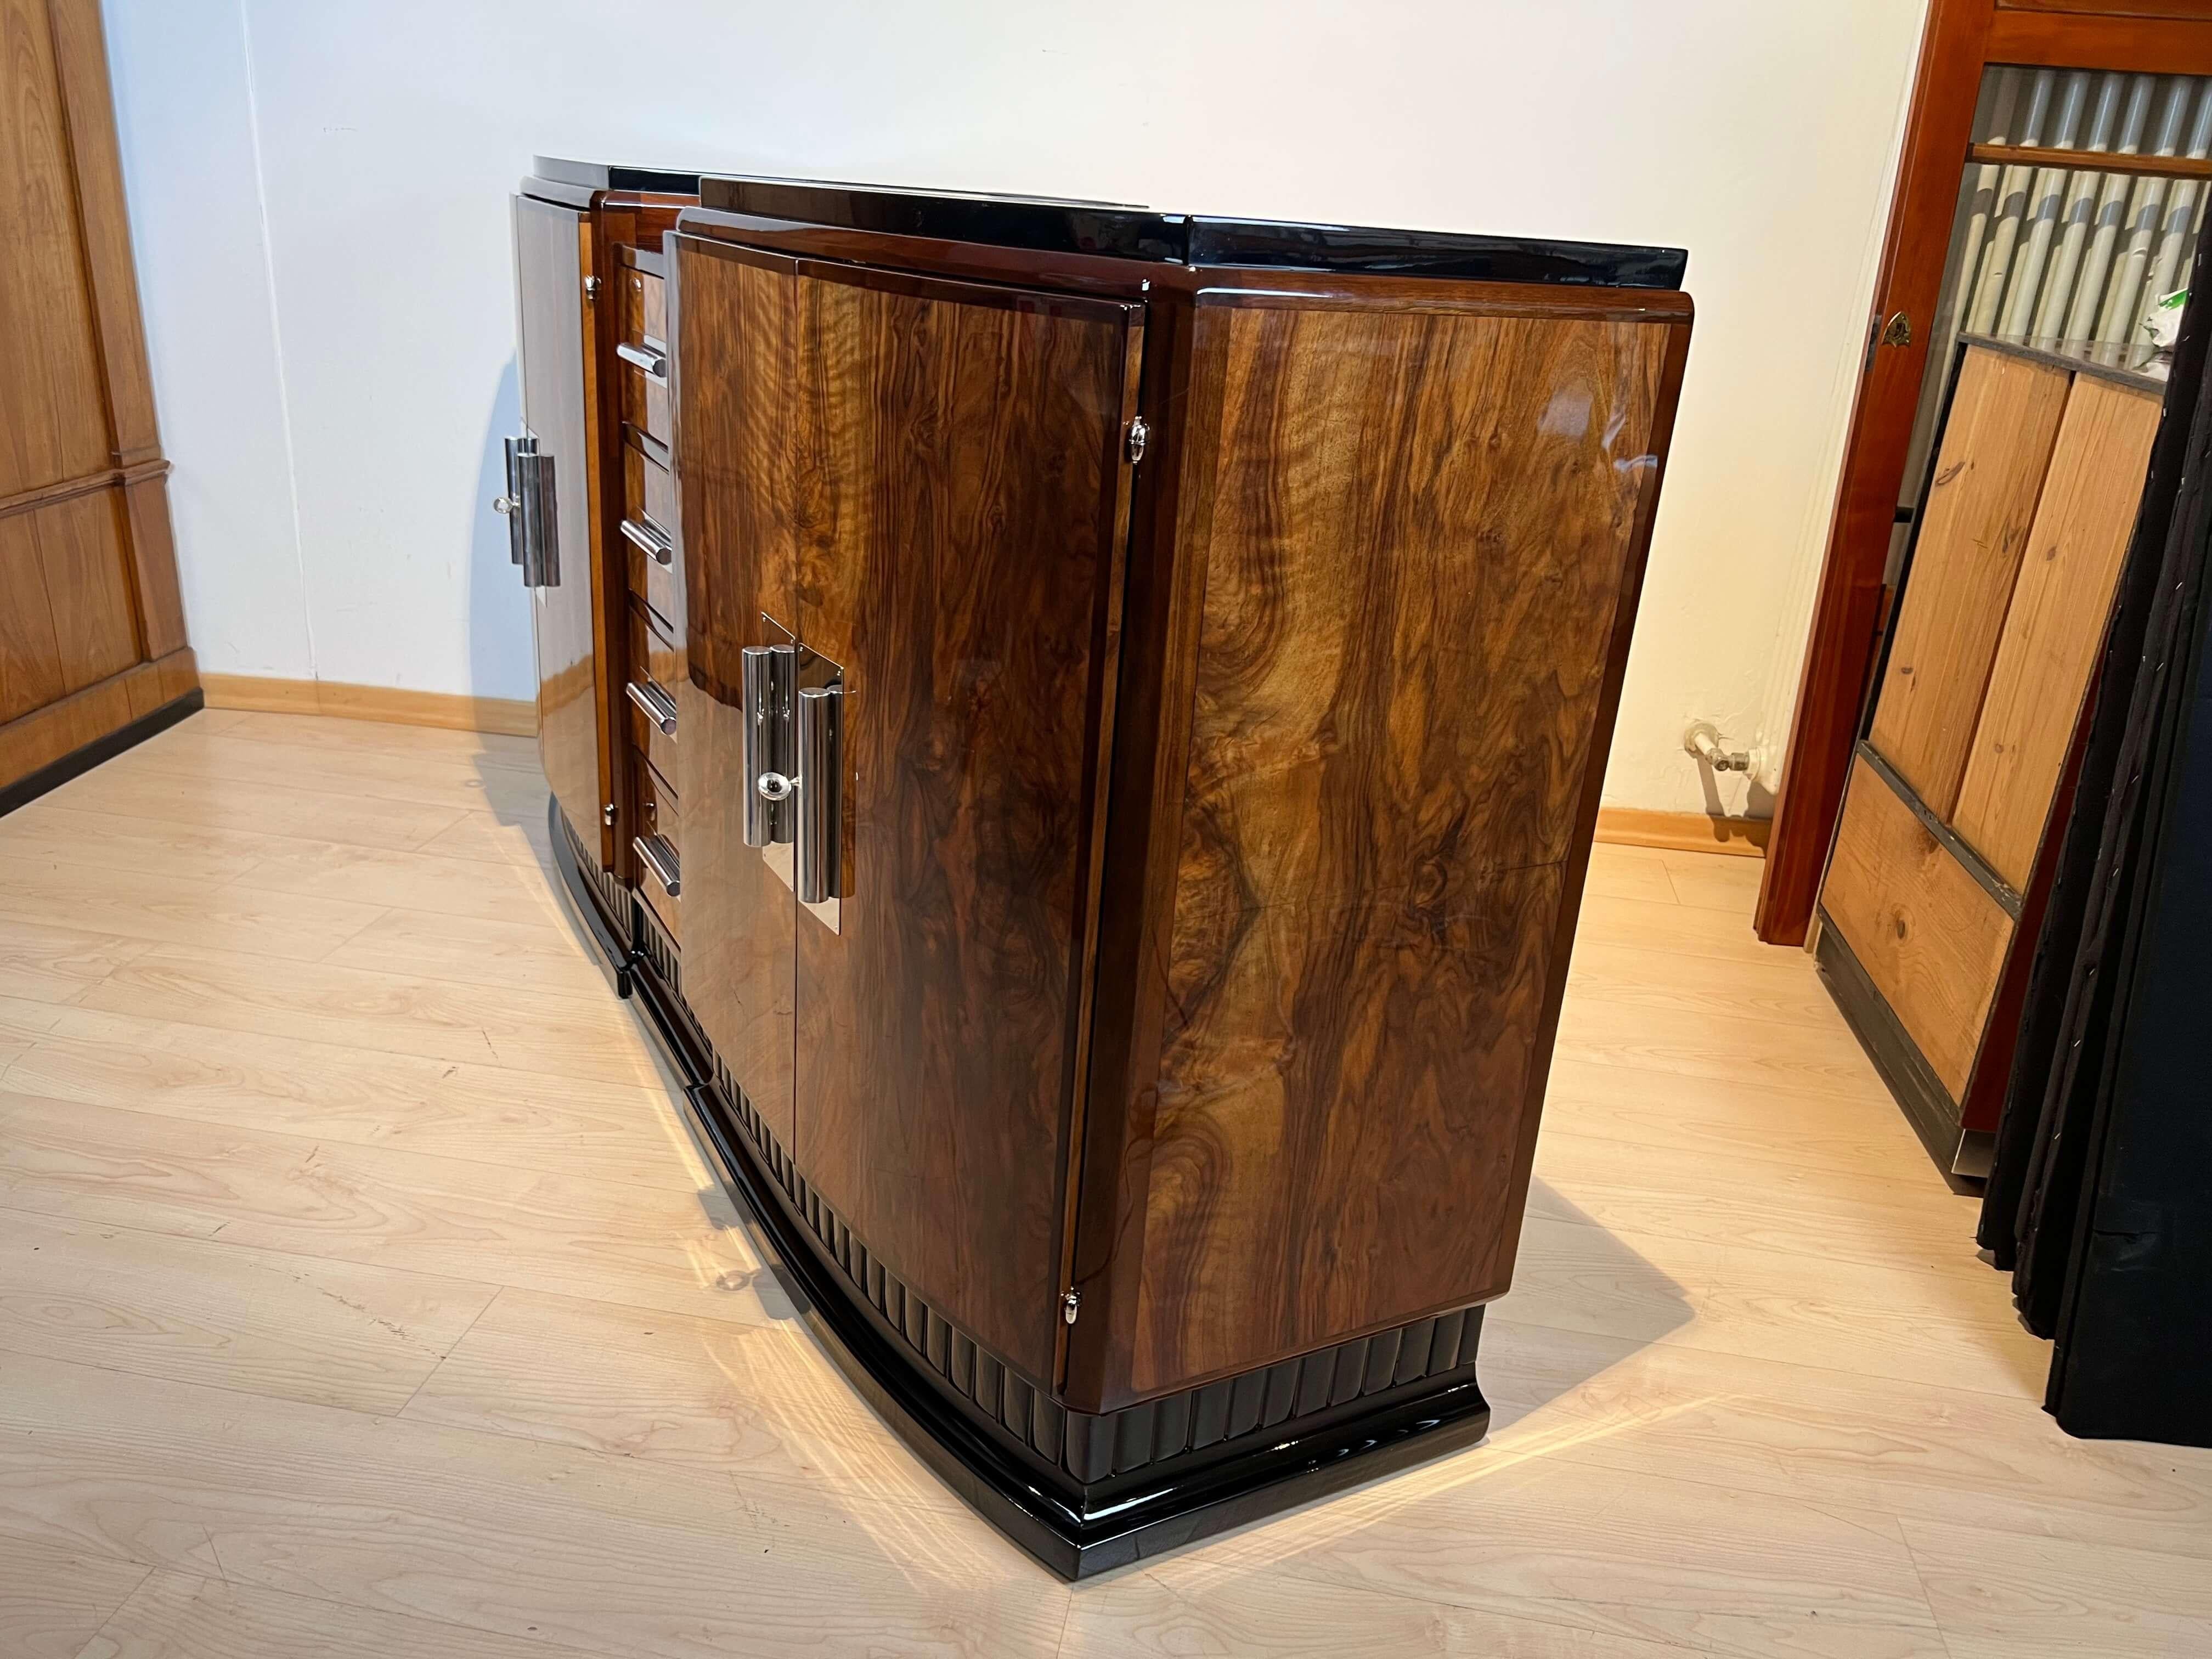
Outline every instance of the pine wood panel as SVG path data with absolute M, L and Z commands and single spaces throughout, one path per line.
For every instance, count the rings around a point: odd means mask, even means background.
M 1190 743 L 1132 1376 L 1140 1395 L 1501 1292 L 1509 1280 L 1545 1050 L 1570 855 L 1618 608 L 1632 591 L 1670 329 L 1545 314 L 1368 313 L 1258 306 L 1200 311 L 1198 354 L 1219 353 L 1224 378 Z M 1370 465 L 1377 453 L 1401 458 L 1405 474 Z
M 2071 379 L 2064 371 L 2007 354 L 1968 348 L 1960 371 L 1869 730 L 1872 744 L 1944 822 L 1951 817 Z
M 2025 891 L 2110 614 L 2112 594 L 2132 532 L 2161 405 L 2158 397 L 2090 376 L 2079 376 L 2069 396 L 1966 769 L 1953 825 L 2013 887 Z
M 1827 878 L 1821 891 L 1822 908 L 1956 1101 L 1964 1094 L 2012 939 L 2013 921 L 1863 759 L 1855 765 Z
M 1053 1373 L 1076 1019 L 1091 896 L 1085 890 L 1099 720 L 1113 664 L 1107 649 L 1127 496 L 1121 445 L 1133 404 L 1142 311 L 1127 305 L 802 266 L 799 341 L 811 413 L 800 466 L 811 489 L 799 535 L 799 636 L 847 671 L 844 768 L 853 885 L 838 934 L 804 920 L 798 932 L 798 1164 L 890 1270 L 996 1353 L 1041 1381 Z
M 684 240 L 678 251 L 674 316 L 681 364 L 675 391 L 682 412 L 681 531 L 684 592 L 682 677 L 677 687 L 682 737 L 670 777 L 684 806 L 683 900 L 690 938 L 684 969 L 685 999 L 726 1067 L 782 1145 L 793 1145 L 794 897 L 744 840 L 745 769 L 743 650 L 785 641 L 763 617 L 795 625 L 793 436 L 799 424 L 793 263 L 762 256 L 735 256 Z
M 2212 1451 L 2070 1439 L 2039 1408 L 2046 1351 L 2013 1321 L 2004 1279 L 1972 1260 L 1973 1204 L 1942 1187 L 1869 1066 L 1838 1079 L 1825 1032 L 1796 1017 L 1808 958 L 1751 941 L 1745 915 L 1651 897 L 1585 904 L 1577 954 L 1594 972 L 1567 993 L 1671 1015 L 1677 1044 L 1766 1055 L 1762 1080 L 1639 1067 L 1638 1048 L 1563 1034 L 1516 1286 L 1486 1321 L 1482 1383 L 1498 1409 L 1486 1445 L 1067 1592 L 935 1484 L 803 1335 L 705 1173 L 665 1082 L 623 1090 L 562 1074 L 558 1056 L 515 1072 L 184 1023 L 167 1010 L 115 1013 L 0 1000 L 0 1055 L 16 1088 L 64 1099 L 0 1126 L 0 1230 L 51 1227 L 61 1260 L 24 1279 L 0 1255 L 0 1310 L 36 1308 L 47 1285 L 96 1278 L 112 1232 L 152 1243 L 112 1308 L 188 1307 L 248 1356 L 289 1351 L 287 1367 L 148 1376 L 135 1317 L 49 1326 L 79 1360 L 23 1348 L 0 1360 L 0 1650 L 48 1659 L 543 1659 L 880 1651 L 985 1655 L 1405 1654 L 1550 1659 L 2196 1653 L 2211 1647 Z M 257 1382 L 357 1381 L 377 1340 L 329 1295 L 369 1272 L 507 1285 L 398 1417 L 240 1390 Z M 298 864 L 276 859 L 269 831 L 136 820 L 93 853 L 204 885 L 257 866 L 308 882 L 318 851 L 371 859 L 354 885 L 332 865 L 320 890 L 434 909 L 465 860 L 306 842 Z M 288 716 L 198 716 L 284 748 L 311 799 L 320 755 L 443 743 L 447 734 Z M 94 816 L 42 803 L 0 821 L 0 860 L 26 866 Z M 532 927 L 553 893 L 536 866 L 477 864 L 504 903 L 482 920 Z M 210 1294 L 281 1261 L 299 1328 L 275 1330 L 247 1298 Z M 604 994 L 568 1017 L 605 1034 L 630 1024 L 629 1008 Z M 295 964 L 260 957 L 243 961 L 279 993 Z M 507 832 L 483 805 L 465 826 Z

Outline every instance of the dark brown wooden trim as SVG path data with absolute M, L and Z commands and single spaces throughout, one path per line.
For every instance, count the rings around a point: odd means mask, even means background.
M 1990 33 L 1990 0 L 1936 0 L 1928 20 L 1869 325 L 1899 311 L 1920 323 L 1908 348 L 1875 348 L 1857 389 L 1754 923 L 1758 936 L 1770 943 L 1803 944 L 1838 812 L 1885 601 L 1884 576 L 1911 429 L 1928 362 L 1929 328 L 1938 299 Z
M 2185 179 L 2212 179 L 2212 158 L 2081 151 L 2008 144 L 1976 143 L 1969 147 L 1968 158 L 1971 162 Z
M 0 499 L 0 519 L 119 486 L 131 486 L 146 481 L 164 479 L 172 470 L 169 462 L 159 457 L 126 467 L 112 467 L 79 477 L 59 481 Z
M 1994 11 L 1988 37 L 1988 63 L 2195 76 L 2212 75 L 2212 21 L 2167 17 L 2130 17 L 2094 13 L 2027 10 L 2002 6 Z

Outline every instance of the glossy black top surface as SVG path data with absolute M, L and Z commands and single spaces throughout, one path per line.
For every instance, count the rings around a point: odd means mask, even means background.
M 532 177 L 593 191 L 613 191 L 660 194 L 696 195 L 701 178 L 700 173 L 540 156 L 532 158 Z
M 1084 253 L 1186 264 L 1408 275 L 1477 280 L 1673 289 L 1683 283 L 1687 255 L 1681 249 L 1187 216 L 1106 202 L 901 190 L 817 181 L 707 175 L 699 179 L 700 204 L 706 209 L 778 220 L 1055 252 Z

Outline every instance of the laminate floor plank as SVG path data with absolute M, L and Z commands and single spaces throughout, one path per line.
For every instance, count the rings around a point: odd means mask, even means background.
M 335 967 L 356 967 L 461 984 L 550 990 L 578 996 L 605 997 L 611 988 L 609 975 L 582 952 L 574 927 L 557 923 L 448 915 L 416 909 L 386 911 L 320 959 Z
M 609 993 L 593 994 L 441 981 L 415 975 L 319 963 L 289 963 L 281 973 L 270 972 L 255 958 L 231 951 L 162 946 L 142 954 L 79 996 L 75 1006 L 223 1029 L 641 1085 L 660 1075 L 646 1038 L 629 1011 Z
M 94 932 L 75 927 L 45 925 L 0 917 L 0 996 L 40 1002 L 67 1003 L 148 948 L 148 941 Z
M 248 733 L 195 732 L 187 722 L 132 752 L 131 763 L 139 770 L 254 786 L 295 787 L 309 770 L 317 791 L 371 799 L 410 801 L 428 805 L 520 813 L 543 793 L 542 779 L 534 770 L 505 763 L 485 763 L 478 755 L 392 751 L 386 749 L 331 745 L 311 750 L 263 741 Z
M 821 1352 L 794 1322 L 756 1325 L 671 1315 L 536 1292 L 503 1291 L 406 1405 L 405 1417 L 728 1474 L 749 1492 L 865 1483 L 882 1501 L 902 1509 L 958 1512 L 962 1504 L 852 1392 L 823 1374 Z
M 1274 1567 L 1216 1566 L 1202 1551 L 1187 1561 L 1171 1560 L 1078 1590 L 1060 1650 L 1061 1659 L 1238 1659 L 1255 1655 L 1340 1659 L 1676 1659 L 1700 1650 L 1602 1632 L 1566 1620 L 1503 1614 L 1397 1594 L 1306 1579 Z
M 805 1328 L 703 1158 L 634 1007 L 613 999 L 556 884 L 532 744 L 364 722 L 228 711 L 197 717 L 0 822 L 0 1653 L 34 1659 L 706 1659 L 706 1655 L 1450 1656 L 1452 1659 L 1978 1659 L 2212 1652 L 2212 1452 L 2069 1440 L 2039 1408 L 2049 1350 L 2017 1327 L 2006 1283 L 1972 1255 L 1972 1206 L 1942 1182 L 1801 953 L 1759 945 L 1748 928 L 1757 860 L 1604 846 L 1594 852 L 1513 1287 L 1487 1320 L 1480 1373 L 1497 1413 L 1485 1444 L 1067 1590 L 976 1517 L 864 1405 Z
M 1490 1445 L 1504 1456 L 1553 1457 L 1711 1486 L 1728 1493 L 1754 1492 L 1950 1526 L 1976 1527 L 2091 1545 L 2114 1544 L 2212 1561 L 2212 1459 L 2173 1457 L 2165 1448 L 2074 1440 L 2010 1396 L 1869 1377 L 1807 1364 L 1749 1358 L 1681 1345 L 1591 1335 L 1514 1323 L 1503 1304 L 1485 1326 L 1481 1379 L 1497 1415 Z
M 1593 896 L 1668 903 L 1677 902 L 1666 867 L 1656 850 L 1601 842 L 1592 848 L 1586 880 L 1586 893 Z
M 484 764 L 500 764 L 539 775 L 538 747 L 535 738 L 377 721 L 256 711 L 225 711 L 236 716 L 228 725 L 205 728 L 258 739 L 274 746 L 322 751 L 371 751 L 436 759 L 462 758 Z M 201 717 L 194 717 L 178 729 L 198 729 Z
M 11 1027 L 0 1004 L 0 1043 L 15 1029 L 24 1042 L 0 1083 L 23 1093 L 101 1106 L 122 1101 L 136 1110 L 221 1126 L 417 1152 L 489 1165 L 695 1193 L 714 1181 L 665 1085 L 631 1085 L 405 1054 L 74 1007 L 41 1016 L 37 1027 Z
M 2195 1659 L 2212 1651 L 2212 1571 L 2203 1559 L 2101 1544 L 2022 1536 L 2015 1532 L 1939 1526 L 1916 1519 L 1905 1522 L 1907 1536 L 1934 1606 L 1942 1618 L 1953 1659 Z
M 915 1516 L 872 1503 L 866 1489 L 758 1497 L 720 1474 L 283 1400 L 240 1411 L 234 1394 L 43 1360 L 21 1361 L 0 1394 L 0 1535 L 246 1585 L 349 1607 L 639 1659 L 889 1652 L 1050 1659 L 1065 1621 L 1068 1595 L 977 1517 L 933 1511 Z
M 390 1414 L 404 1406 L 496 1293 L 495 1286 L 336 1261 L 273 1255 L 236 1246 L 0 1209 L 0 1352 L 61 1358 L 134 1373 Z
M 239 887 L 273 892 L 338 892 L 364 902 L 454 919 L 473 918 L 498 922 L 565 926 L 563 902 L 535 860 L 522 863 L 439 854 L 424 849 L 402 852 L 343 844 L 293 840 L 270 842 L 234 880 Z M 474 833 L 492 834 L 471 819 Z
M 212 886 L 224 885 L 279 850 L 299 843 L 285 836 L 87 810 L 62 805 L 58 795 L 49 795 L 0 818 L 0 855 L 14 864 L 51 863 L 169 877 Z M 314 896 L 342 890 L 320 886 L 299 890 Z
M 0 861 L 0 935 L 15 923 L 82 930 L 153 944 L 211 947 L 246 956 L 270 956 L 310 963 L 325 956 L 384 915 L 381 908 L 333 897 L 256 893 L 171 876 L 70 865 Z
M 0 1651 L 13 1659 L 79 1659 L 98 1650 L 88 1647 L 103 1624 L 148 1577 L 149 1569 L 131 1562 L 89 1557 L 0 1535 Z
M 226 1583 L 219 1578 L 156 1569 L 150 1572 L 75 1659 L 574 1659 L 585 1650 L 486 1632 L 453 1624 L 314 1600 Z
M 508 1170 L 409 1152 L 274 1134 L 0 1091 L 0 1207 L 88 1223 L 126 1226 L 284 1253 L 385 1266 L 442 1277 L 628 1303 L 637 1307 L 760 1323 L 787 1317 L 790 1306 L 719 1188 L 688 1193 Z
M 243 783 L 132 766 L 128 755 L 61 786 L 50 799 L 64 809 L 264 835 L 280 835 L 404 850 L 424 845 L 473 815 L 463 808 L 360 797 L 305 787 Z M 303 765 L 301 776 L 312 779 L 312 772 Z

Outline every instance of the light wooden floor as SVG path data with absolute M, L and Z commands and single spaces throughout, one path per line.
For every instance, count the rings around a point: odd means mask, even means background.
M 637 1026 L 586 960 L 542 867 L 544 787 L 526 743 L 341 721 L 208 714 L 0 822 L 0 1654 L 32 1659 L 556 1659 L 559 1655 L 1295 1655 L 1653 1659 L 1689 1652 L 1866 1659 L 2212 1653 L 2212 1455 L 2066 1439 L 2037 1407 L 2047 1351 L 2014 1324 L 2004 1281 L 1972 1255 L 1973 1205 L 1944 1190 L 1797 953 L 1755 945 L 1745 923 L 1759 866 L 1733 858 L 1598 849 L 1516 1286 L 1486 1328 L 1482 1376 L 1498 1414 L 1482 1448 L 1070 1592 L 966 1511 L 873 1419 L 799 1328 L 694 1149 Z

